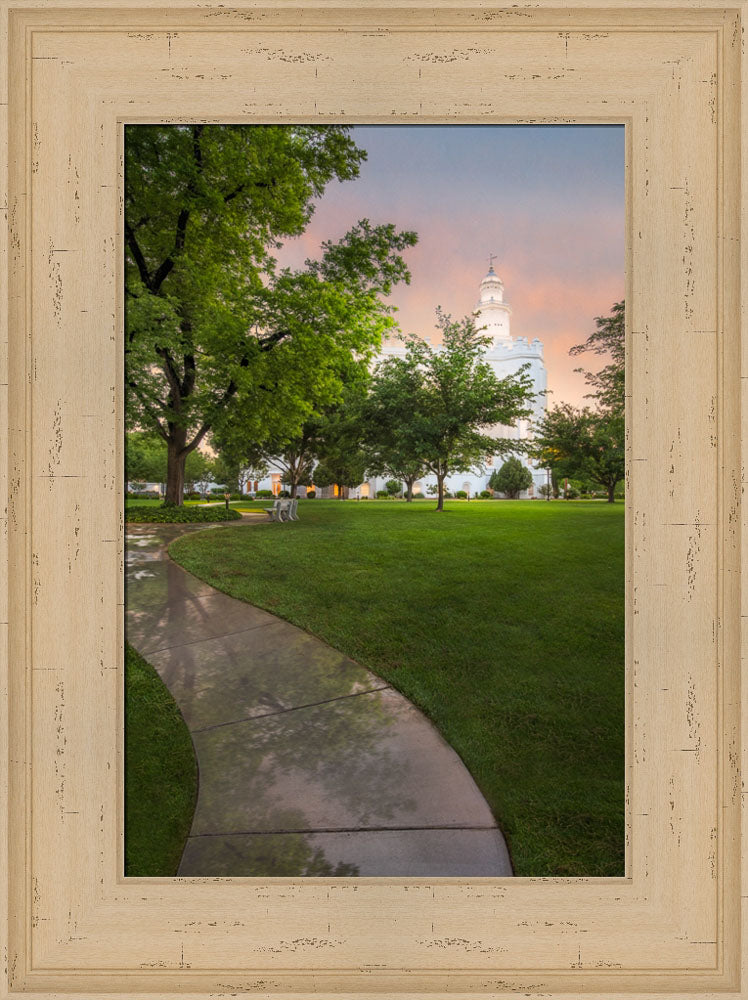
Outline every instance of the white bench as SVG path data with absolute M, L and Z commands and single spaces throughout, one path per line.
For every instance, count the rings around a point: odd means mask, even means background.
M 271 507 L 262 508 L 268 515 L 270 521 L 282 522 L 292 520 L 298 520 L 297 510 L 298 502 L 298 498 L 292 499 L 276 499 Z

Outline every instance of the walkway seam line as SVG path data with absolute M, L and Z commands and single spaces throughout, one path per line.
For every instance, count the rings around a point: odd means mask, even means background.
M 391 689 L 390 685 L 383 686 L 349 694 L 343 695 L 313 703 L 309 703 L 259 715 L 252 716 L 191 730 L 193 734 L 203 733 L 228 726 L 240 724 L 303 710 L 312 707 L 316 707 L 381 691 Z
M 282 619 L 276 619 L 276 620 L 252 626 L 248 628 L 201 638 L 182 643 L 178 643 L 174 645 L 159 647 L 157 649 L 145 650 L 142 655 L 150 655 L 170 650 L 177 649 L 196 644 L 239 635 L 275 625 L 282 621 L 286 624 L 291 625 Z
M 476 826 L 454 825 L 439 825 L 425 826 L 367 827 L 295 828 L 271 830 L 247 830 L 228 832 L 191 833 L 188 839 L 216 837 L 245 836 L 264 836 L 298 834 L 303 835 L 342 833 L 412 832 L 425 831 L 491 831 L 499 829 L 496 825 L 490 826 Z

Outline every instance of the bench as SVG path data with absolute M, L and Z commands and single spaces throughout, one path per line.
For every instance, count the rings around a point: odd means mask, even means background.
M 271 507 L 262 508 L 268 515 L 270 521 L 282 522 L 292 520 L 298 520 L 297 510 L 298 502 L 298 498 L 292 499 L 276 499 Z

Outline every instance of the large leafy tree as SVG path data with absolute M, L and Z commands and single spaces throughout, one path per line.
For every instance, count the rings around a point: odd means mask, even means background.
M 532 383 L 525 369 L 500 379 L 482 357 L 491 339 L 479 334 L 470 317 L 456 322 L 437 309 L 437 325 L 441 332 L 442 345 L 433 346 L 417 337 L 407 341 L 405 358 L 390 358 L 385 364 L 401 370 L 396 377 L 412 387 L 409 410 L 400 414 L 403 438 L 411 455 L 419 455 L 425 467 L 436 476 L 438 493 L 437 510 L 443 510 L 445 477 L 454 472 L 468 472 L 481 466 L 487 455 L 506 454 L 518 450 L 518 440 L 495 437 L 487 432 L 498 424 L 509 426 L 530 413 L 529 403 L 532 399 Z
M 416 241 L 415 233 L 398 233 L 391 225 L 373 226 L 364 219 L 336 244 L 324 243 L 321 261 L 308 261 L 303 272 L 277 271 L 272 253 L 284 238 L 302 233 L 311 216 L 315 200 L 329 181 L 354 178 L 366 153 L 355 146 L 345 127 L 196 125 L 128 126 L 126 146 L 125 224 L 126 252 L 126 382 L 129 426 L 153 430 L 167 445 L 167 503 L 182 503 L 185 458 L 212 432 L 224 429 L 240 415 L 247 434 L 261 438 L 282 420 L 289 426 L 300 424 L 310 410 L 309 398 L 335 397 L 339 392 L 337 373 L 342 357 L 355 354 L 363 364 L 393 321 L 380 297 L 396 282 L 410 277 L 398 252 Z

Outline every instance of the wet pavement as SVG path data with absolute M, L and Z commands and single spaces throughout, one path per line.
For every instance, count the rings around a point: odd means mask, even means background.
M 129 525 L 127 529 L 127 639 L 158 671 L 177 702 L 191 732 L 199 767 L 198 803 L 178 874 L 196 876 L 380 875 L 385 876 L 511 876 L 512 872 L 506 845 L 487 804 L 459 757 L 418 710 L 384 681 L 318 639 L 264 611 L 224 595 L 188 573 L 167 557 L 167 546 L 175 537 L 204 528 L 191 525 Z M 248 524 L 224 528 L 231 531 L 259 530 Z

